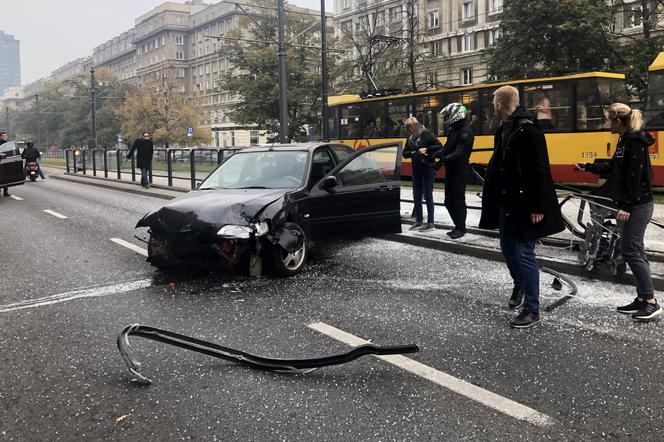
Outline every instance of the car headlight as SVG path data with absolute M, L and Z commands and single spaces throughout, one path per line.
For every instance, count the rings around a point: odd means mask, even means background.
M 262 221 L 264 222 L 253 224 L 252 225 L 252 226 L 255 230 L 257 236 L 260 237 L 268 233 L 269 229 L 268 224 L 266 221 Z
M 242 239 L 248 239 L 255 230 L 251 228 L 246 226 L 228 225 L 224 225 L 217 233 L 218 236 L 231 238 Z

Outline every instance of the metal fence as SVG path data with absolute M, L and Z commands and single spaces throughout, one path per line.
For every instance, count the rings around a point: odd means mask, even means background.
M 191 189 L 195 189 L 200 182 L 223 161 L 241 149 L 235 148 L 214 149 L 206 148 L 193 148 L 189 149 L 155 149 L 153 154 L 152 167 L 149 172 L 149 183 L 153 184 L 153 178 L 166 178 L 168 187 L 173 187 L 176 180 L 185 180 L 190 182 Z M 89 174 L 122 180 L 131 177 L 131 181 L 140 180 L 141 171 L 136 168 L 135 153 L 131 158 L 127 159 L 128 149 L 66 149 L 65 151 L 49 153 L 46 157 L 53 158 L 64 158 L 67 173 L 81 173 L 85 175 Z

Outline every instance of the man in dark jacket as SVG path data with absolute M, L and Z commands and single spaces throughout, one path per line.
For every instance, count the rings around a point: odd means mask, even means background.
M 127 155 L 129 160 L 135 151 L 137 152 L 136 161 L 136 165 L 141 171 L 141 185 L 145 188 L 149 188 L 149 172 L 151 169 L 151 164 L 154 150 L 153 143 L 148 132 L 144 132 L 142 138 L 136 139 Z
M 490 229 L 500 228 L 501 249 L 514 283 L 513 291 L 509 303 L 510 308 L 517 308 L 523 300 L 523 309 L 510 323 L 511 327 L 520 328 L 530 327 L 539 321 L 539 270 L 535 255 L 535 240 L 564 230 L 564 225 L 551 175 L 546 142 L 543 132 L 533 124 L 533 116 L 519 105 L 519 93 L 515 87 L 503 86 L 494 92 L 494 111 L 503 120 L 494 137 L 494 151 L 486 172 L 482 201 L 481 228 Z
M 473 148 L 474 136 L 466 117 L 466 108 L 458 103 L 450 103 L 441 112 L 443 126 L 446 130 L 447 139 L 443 149 L 436 154 L 437 160 L 433 166 L 436 170 L 445 165 L 445 205 L 456 228 L 446 234 L 453 239 L 458 239 L 465 235 L 467 210 L 465 198 L 466 181 L 469 165 L 469 159 Z
M 435 171 L 433 167 L 433 156 L 441 149 L 441 144 L 435 135 L 423 127 L 415 117 L 411 117 L 404 121 L 409 134 L 403 153 L 403 158 L 411 158 L 413 186 L 415 224 L 411 226 L 411 230 L 419 228 L 421 232 L 434 229 L 434 213 L 433 190 L 435 178 Z M 423 195 L 427 205 L 427 223 L 423 225 L 422 199 Z
M 0 133 L 0 146 L 8 141 L 8 136 L 7 132 L 3 131 L 1 132 Z M 8 191 L 8 187 L 3 187 L 3 196 L 7 197 L 11 195 L 9 193 Z
M 40 152 L 36 149 L 31 141 L 26 142 L 26 146 L 21 154 L 21 158 L 25 160 L 24 168 L 27 169 L 28 163 L 37 163 L 37 169 L 42 179 L 46 179 L 41 169 L 38 161 L 41 156 Z

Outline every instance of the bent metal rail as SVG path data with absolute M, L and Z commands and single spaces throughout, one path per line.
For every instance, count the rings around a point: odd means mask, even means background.
M 212 149 L 208 148 L 193 148 L 189 149 L 154 149 L 152 168 L 149 172 L 149 181 L 151 185 L 154 177 L 166 178 L 169 187 L 173 187 L 174 180 L 189 181 L 191 189 L 195 189 L 200 181 L 210 172 L 239 149 L 233 148 Z M 64 152 L 66 171 L 70 173 L 92 174 L 92 176 L 114 177 L 120 180 L 125 176 L 130 176 L 132 181 L 140 180 L 141 171 L 136 166 L 135 154 L 127 160 L 128 149 L 68 149 Z M 198 173 L 205 174 L 199 177 Z

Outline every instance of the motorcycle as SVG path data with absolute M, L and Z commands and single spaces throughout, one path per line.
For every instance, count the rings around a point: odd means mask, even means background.
M 34 183 L 39 175 L 39 173 L 38 166 L 36 162 L 28 162 L 26 166 L 26 177 L 30 179 Z

